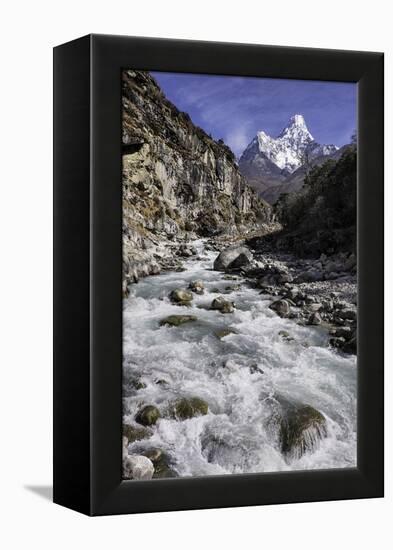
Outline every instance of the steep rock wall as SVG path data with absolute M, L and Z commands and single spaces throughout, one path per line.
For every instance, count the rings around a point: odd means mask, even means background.
M 213 236 L 217 234 L 243 234 L 269 223 L 271 218 L 271 209 L 246 183 L 239 171 L 232 151 L 222 142 L 216 142 L 201 129 L 194 125 L 188 115 L 179 111 L 172 103 L 168 101 L 152 76 L 147 72 L 127 70 L 123 72 L 123 244 L 125 277 L 132 281 L 141 275 L 158 272 L 173 243 L 198 236 Z

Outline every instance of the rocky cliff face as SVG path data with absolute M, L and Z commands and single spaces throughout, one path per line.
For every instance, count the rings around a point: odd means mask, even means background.
M 126 281 L 136 280 L 139 276 L 157 272 L 169 259 L 172 250 L 180 240 L 189 240 L 198 236 L 211 236 L 224 233 L 245 233 L 270 222 L 271 209 L 248 185 L 239 171 L 232 151 L 222 142 L 216 142 L 201 129 L 195 126 L 187 114 L 179 111 L 164 95 L 154 79 L 146 72 L 128 70 L 123 72 L 123 235 L 124 269 Z

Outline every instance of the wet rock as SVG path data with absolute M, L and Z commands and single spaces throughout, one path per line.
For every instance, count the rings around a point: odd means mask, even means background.
M 193 315 L 170 315 L 160 321 L 160 325 L 163 326 L 167 325 L 177 327 L 186 323 L 196 321 L 197 317 Z
M 143 389 L 147 387 L 145 383 L 139 378 L 133 378 L 131 379 L 130 380 L 130 384 L 134 389 L 138 390 Z
M 229 313 L 233 313 L 235 308 L 235 304 L 234 303 L 224 299 L 224 298 L 220 296 L 220 297 L 214 299 L 211 304 L 211 309 L 220 311 L 220 312 L 224 314 Z
M 215 260 L 213 268 L 218 271 L 224 271 L 228 270 L 235 269 L 246 266 L 250 264 L 253 258 L 251 251 L 247 247 L 243 246 L 232 246 L 223 250 L 218 256 Z
M 347 340 L 351 338 L 353 334 L 353 331 L 351 327 L 343 326 L 341 327 L 337 327 L 331 330 L 330 333 L 333 336 L 337 337 L 341 337 Z
M 289 316 L 290 312 L 290 306 L 287 300 L 278 300 L 269 305 L 269 309 L 270 309 L 276 312 L 280 317 L 284 318 Z
M 189 419 L 196 416 L 205 415 L 208 413 L 208 403 L 202 399 L 198 397 L 192 397 L 190 398 L 182 398 L 172 403 L 170 408 L 170 412 L 171 416 L 177 419 L 182 420 Z
M 322 323 L 322 319 L 320 314 L 317 312 L 315 312 L 311 314 L 308 319 L 307 322 L 308 325 L 319 325 Z
M 165 386 L 169 385 L 169 382 L 167 380 L 163 379 L 157 379 L 153 382 L 156 382 L 154 383 L 161 386 Z
M 199 295 L 202 295 L 204 292 L 204 285 L 203 281 L 197 280 L 195 281 L 191 281 L 189 285 L 189 289 L 193 292 Z
M 357 354 L 357 339 L 356 335 L 351 338 L 351 339 L 347 341 L 343 344 L 342 349 L 345 353 L 352 354 Z
M 290 342 L 290 341 L 294 341 L 294 338 L 290 335 L 288 331 L 282 330 L 281 329 L 278 333 L 279 336 L 284 340 Z
M 231 334 L 237 334 L 237 332 L 233 329 L 229 328 L 225 328 L 225 329 L 218 330 L 214 332 L 215 336 L 219 339 L 221 339 Z
M 140 427 L 136 427 L 132 425 L 127 424 L 123 424 L 123 434 L 127 439 L 129 443 L 132 443 L 139 440 L 148 439 L 152 434 L 151 430 L 147 428 Z
M 151 460 L 145 456 L 141 455 L 129 455 L 123 458 L 123 477 L 127 479 L 142 480 L 147 480 L 152 479 L 154 472 L 154 468 L 153 464 Z
M 343 345 L 344 345 L 346 341 L 345 338 L 341 337 L 334 337 L 329 340 L 329 345 L 334 348 L 339 349 L 341 349 Z
M 234 292 L 241 290 L 241 285 L 239 284 L 235 284 L 233 285 L 229 285 L 225 287 L 225 292 L 229 293 Z
M 254 363 L 255 364 L 250 365 L 249 369 L 251 374 L 264 374 L 264 372 L 258 365 Z
M 189 303 L 193 300 L 193 296 L 192 292 L 182 289 L 178 288 L 180 289 L 175 289 L 171 292 L 169 297 L 172 302 L 177 303 L 183 305 L 189 305 Z
M 179 247 L 178 254 L 179 256 L 186 257 L 190 257 L 197 254 L 197 250 L 194 246 L 187 244 L 183 244 Z
M 311 406 L 307 405 L 294 405 L 285 405 L 283 411 L 280 424 L 280 435 L 281 449 L 284 454 L 299 458 L 306 452 L 314 450 L 319 441 L 327 435 L 326 421 L 323 415 L 317 410 Z
M 154 467 L 154 471 L 153 478 L 169 478 L 178 477 L 178 475 L 174 469 L 173 469 L 169 455 L 165 453 L 162 449 L 154 448 L 148 450 L 143 453 L 146 457 L 150 459 Z
M 158 408 L 152 405 L 147 405 L 142 408 L 137 414 L 135 418 L 136 422 L 145 426 L 151 426 L 155 424 L 161 416 Z
M 269 264 L 259 270 L 258 277 L 258 284 L 260 287 L 265 286 L 281 285 L 292 282 L 293 278 L 283 266 L 273 264 Z

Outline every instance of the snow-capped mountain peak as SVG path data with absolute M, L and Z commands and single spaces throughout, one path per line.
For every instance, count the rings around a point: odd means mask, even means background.
M 242 157 L 247 159 L 252 155 L 260 153 L 266 157 L 277 167 L 281 170 L 287 173 L 292 173 L 304 163 L 306 154 L 310 157 L 314 157 L 320 154 L 328 154 L 338 150 L 335 145 L 321 146 L 317 144 L 308 129 L 303 115 L 299 114 L 295 114 L 290 119 L 287 125 L 277 137 L 271 137 L 263 131 L 259 131 L 255 137 L 243 153 Z
M 288 137 L 294 140 L 305 142 L 313 141 L 314 139 L 307 127 L 304 117 L 300 114 L 296 114 L 291 117 L 288 124 L 282 131 L 278 137 L 279 140 L 285 137 Z

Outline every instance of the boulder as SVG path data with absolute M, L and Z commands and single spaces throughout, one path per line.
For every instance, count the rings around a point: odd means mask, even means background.
M 341 349 L 345 343 L 346 342 L 345 338 L 341 337 L 334 337 L 329 340 L 329 345 L 334 348 L 339 349 Z
M 171 301 L 178 304 L 185 305 L 189 305 L 189 303 L 193 300 L 193 296 L 192 292 L 185 290 L 187 289 L 183 289 L 177 288 L 179 289 L 174 289 L 170 294 L 169 296 Z
M 198 317 L 191 315 L 170 315 L 160 321 L 160 325 L 163 326 L 167 325 L 170 326 L 174 326 L 176 327 L 186 323 L 196 321 Z
M 296 404 L 286 404 L 283 409 L 280 424 L 280 431 L 279 431 L 282 454 L 293 457 L 300 458 L 305 452 L 314 450 L 321 439 L 327 436 L 326 420 L 321 413 L 310 405 Z
M 354 320 L 354 322 L 357 318 L 357 314 L 356 310 L 347 308 L 348 309 L 342 309 L 339 314 L 339 316 L 343 319 Z
M 204 286 L 203 281 L 197 280 L 195 281 L 191 281 L 188 288 L 193 292 L 197 294 L 202 295 L 204 292 Z
M 280 317 L 285 318 L 289 316 L 290 312 L 290 306 L 287 300 L 278 300 L 269 305 L 269 309 L 270 309 L 276 312 Z
M 135 418 L 136 422 L 145 426 L 151 426 L 155 424 L 161 416 L 158 408 L 152 405 L 147 405 L 142 408 L 137 414 Z
M 223 297 L 219 296 L 213 300 L 210 307 L 214 310 L 217 310 L 224 314 L 227 313 L 233 313 L 235 308 L 235 304 L 234 303 L 224 299 Z
M 322 319 L 319 313 L 318 312 L 314 312 L 313 314 L 312 312 L 307 321 L 308 326 L 309 325 L 319 325 L 322 323 Z
M 251 251 L 247 247 L 243 246 L 232 246 L 222 250 L 216 259 L 215 258 L 213 269 L 219 271 L 224 271 L 228 270 L 235 269 L 246 266 L 250 264 L 253 258 Z
M 178 477 L 178 475 L 172 467 L 170 457 L 162 450 L 157 448 L 153 448 L 144 452 L 143 454 L 152 461 L 154 468 L 154 473 L 153 478 L 169 478 Z
M 129 455 L 123 458 L 123 477 L 127 479 L 142 480 L 148 480 L 152 479 L 154 472 L 154 468 L 153 464 L 151 460 L 145 456 L 141 455 Z
M 152 432 L 148 428 L 142 427 L 137 427 L 127 424 L 123 424 L 123 434 L 127 439 L 130 444 L 136 441 L 146 439 L 152 436 Z
M 287 283 L 291 283 L 293 279 L 286 269 L 278 265 L 270 264 L 259 270 L 258 276 L 258 286 L 262 287 L 265 286 L 269 286 L 282 285 Z
M 207 402 L 202 399 L 198 397 L 193 397 L 189 398 L 182 398 L 177 400 L 171 404 L 170 411 L 171 416 L 179 420 L 183 420 L 191 418 L 196 416 L 205 415 L 208 413 L 208 406 Z
M 257 364 L 253 363 L 249 368 L 251 374 L 264 374 L 264 372 Z
M 347 341 L 343 344 L 342 349 L 345 353 L 356 355 L 357 353 L 357 339 L 356 335 L 351 338 L 351 339 Z
M 353 252 L 346 260 L 344 263 L 343 268 L 345 271 L 349 271 L 355 268 L 357 264 L 357 259 L 355 254 Z
M 218 330 L 214 332 L 215 336 L 219 339 L 221 339 L 231 334 L 237 334 L 237 332 L 233 329 L 229 328 L 225 328 L 225 329 Z
M 294 341 L 294 337 L 291 336 L 288 331 L 282 330 L 281 329 L 278 333 L 279 336 L 284 340 L 288 342 L 293 341 Z

